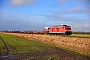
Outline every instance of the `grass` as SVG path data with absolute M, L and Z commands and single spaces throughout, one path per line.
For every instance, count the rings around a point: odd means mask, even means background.
M 0 55 L 3 55 L 7 53 L 7 51 L 4 44 L 3 43 L 1 39 L 0 40 Z
M 39 42 L 34 40 L 29 40 L 23 37 L 15 36 L 13 35 L 2 34 L 1 32 L 0 35 L 2 38 L 9 46 L 12 51 L 12 54 L 26 54 L 26 53 L 35 53 L 35 52 L 37 53 L 37 52 L 43 52 L 48 50 L 54 50 L 54 48 L 53 47 L 55 47 L 54 45 L 46 44 L 42 42 Z M 59 56 L 54 56 L 52 54 L 50 55 L 49 53 L 48 55 L 45 56 L 39 56 L 38 55 L 35 57 L 32 56 L 29 59 L 35 59 L 36 58 L 36 59 L 42 59 L 43 60 L 43 59 L 46 59 L 46 60 L 55 60 L 60 58 Z M 2 41 L 0 40 L 0 48 L 2 51 L 0 51 L 1 55 L 2 55 L 2 53 L 6 53 L 7 52 L 6 49 Z M 2 51 L 4 51 L 2 52 Z M 3 48 L 3 49 L 2 48 Z
M 85 37 L 90 37 L 90 34 L 73 34 L 69 36 L 74 36 Z
M 33 40 L 29 40 L 23 37 L 16 36 L 12 35 L 2 34 L 0 32 L 0 35 L 5 42 L 9 45 L 11 49 L 13 54 L 20 54 L 34 52 L 38 52 L 46 50 L 52 47 L 53 45 L 42 43 L 44 42 L 41 42 Z M 0 44 L 1 47 L 2 45 L 5 46 L 3 44 L 1 41 L 0 43 L 2 43 L 2 44 Z
M 36 41 L 30 40 L 28 40 L 25 38 L 20 37 L 11 35 L 1 34 L 0 34 L 5 42 L 9 44 L 8 45 L 11 47 L 11 51 L 12 50 L 14 54 L 19 53 L 25 53 L 38 51 L 42 51 L 44 49 L 40 47 L 43 46 L 48 46 L 46 44 L 40 43 Z M 1 47 L 3 45 L 1 44 L 0 44 Z

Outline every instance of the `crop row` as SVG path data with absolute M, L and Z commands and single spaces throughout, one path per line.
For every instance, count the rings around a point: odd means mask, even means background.
M 4 44 L 0 38 L 0 55 L 5 55 L 7 52 L 7 50 Z
M 5 42 L 8 44 L 9 49 L 10 49 L 12 54 L 26 53 L 34 52 L 43 51 L 46 49 L 47 49 L 49 45 L 47 44 L 45 44 L 41 42 L 30 40 L 29 40 L 25 38 L 12 35 L 2 34 L 0 34 Z M 2 42 L 0 40 L 0 47 L 3 45 L 4 46 Z M 44 48 L 45 46 L 45 49 Z M 2 48 L 2 50 L 3 50 L 3 49 Z

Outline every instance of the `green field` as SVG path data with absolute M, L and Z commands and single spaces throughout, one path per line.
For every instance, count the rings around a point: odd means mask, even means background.
M 5 46 L 1 39 L 0 40 L 0 54 L 3 55 L 7 53 L 6 47 Z
M 35 55 L 36 53 L 36 56 L 38 59 L 44 58 L 45 59 L 53 59 L 51 58 L 56 59 L 61 58 L 57 56 L 53 56 L 52 54 L 49 54 L 44 52 L 50 51 L 48 52 L 52 51 L 51 52 L 56 50 L 55 47 L 55 46 L 48 44 L 47 44 L 33 40 L 29 40 L 23 37 L 19 37 L 17 36 L 4 34 L 0 33 L 0 35 L 4 41 L 8 44 L 11 54 L 30 54 L 28 53 L 34 54 Z M 0 39 L 0 54 L 2 54 L 3 56 L 3 54 L 7 53 L 7 51 L 2 41 Z M 41 57 L 41 56 L 37 56 L 41 54 L 40 53 L 42 53 L 41 55 L 43 54 L 43 53 L 46 55 Z M 29 58 L 32 59 L 36 58 L 34 57 L 33 56 L 33 55 Z
M 90 34 L 73 34 L 69 36 L 74 36 L 85 37 L 90 37 Z
M 0 35 L 3 39 L 10 47 L 12 51 L 13 54 L 17 54 L 21 53 L 19 54 L 24 53 L 35 52 L 40 51 L 44 51 L 44 47 L 47 48 L 48 48 L 49 45 L 48 44 L 44 44 L 44 43 L 33 40 L 29 40 L 25 38 L 11 35 L 1 34 Z M 4 45 L 1 40 L 0 41 L 0 47 L 2 47 L 3 46 L 4 48 Z M 50 45 L 50 47 L 51 47 L 51 46 Z

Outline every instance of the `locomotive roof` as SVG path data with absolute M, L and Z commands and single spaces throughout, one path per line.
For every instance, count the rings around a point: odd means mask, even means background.
M 58 27 L 65 26 L 69 27 L 71 26 L 63 25 L 60 25 L 56 26 L 52 26 L 54 27 Z

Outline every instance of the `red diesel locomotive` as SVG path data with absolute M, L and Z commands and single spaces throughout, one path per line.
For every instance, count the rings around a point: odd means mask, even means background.
M 72 26 L 63 25 L 59 25 L 57 26 L 49 27 L 45 27 L 44 32 L 44 33 L 51 34 L 60 34 L 71 35 L 72 34 L 71 27 Z

